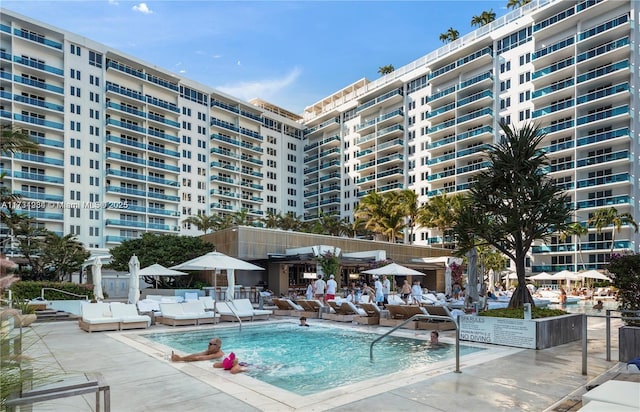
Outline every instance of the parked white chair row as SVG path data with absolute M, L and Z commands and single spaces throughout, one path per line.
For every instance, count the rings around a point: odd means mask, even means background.
M 248 320 L 250 321 L 262 319 L 268 320 L 273 311 L 267 310 L 254 309 L 252 304 L 249 299 L 236 299 L 236 300 L 225 302 L 216 302 L 215 306 L 216 312 L 220 315 L 220 319 L 224 321 L 237 321 L 239 317 L 243 321 Z
M 81 306 L 82 317 L 79 320 L 79 327 L 87 332 L 111 330 L 120 330 L 140 328 L 147 328 L 151 322 L 151 318 L 146 315 L 140 315 L 137 310 L 135 305 L 116 302 L 110 303 L 101 302 L 95 303 L 83 302 Z
M 206 311 L 203 301 L 198 300 L 181 303 L 160 303 L 160 309 L 162 313 L 162 317 L 159 320 L 160 323 L 171 326 L 188 325 L 196 325 L 217 323 L 219 316 L 210 311 Z

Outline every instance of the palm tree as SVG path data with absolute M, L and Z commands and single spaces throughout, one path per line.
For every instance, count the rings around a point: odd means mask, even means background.
M 78 270 L 82 264 L 90 255 L 82 243 L 76 239 L 74 235 L 68 234 L 62 237 L 52 232 L 47 232 L 45 236 L 45 244 L 43 248 L 41 257 L 46 265 L 56 274 L 56 280 L 61 281 L 65 281 L 66 275 Z
M 445 247 L 445 236 L 447 229 L 451 229 L 454 225 L 457 219 L 457 215 L 462 205 L 462 194 L 447 195 L 446 193 L 437 195 L 432 198 L 418 210 L 417 221 L 422 227 L 431 228 L 437 228 L 442 235 L 442 246 Z
M 0 140 L 0 152 L 11 153 L 21 152 L 29 150 L 36 149 L 38 145 L 31 137 L 23 132 L 13 128 L 11 124 L 7 123 L 3 123 L 0 128 L 2 134 Z
M 444 43 L 448 43 L 453 41 L 459 38 L 459 32 L 451 27 L 450 27 L 447 32 L 440 34 L 439 39 Z
M 535 304 L 526 286 L 525 273 L 525 260 L 533 242 L 538 239 L 546 240 L 551 233 L 564 231 L 572 213 L 568 195 L 553 183 L 546 173 L 549 162 L 544 153 L 539 147 L 545 135 L 536 125 L 528 124 L 519 129 L 500 123 L 504 135 L 499 143 L 491 146 L 487 150 L 490 166 L 479 173 L 476 181 L 472 184 L 454 228 L 462 253 L 483 243 L 491 245 L 515 262 L 518 279 L 518 285 L 511 298 L 509 307 L 522 307 L 524 303 Z
M 362 198 L 354 214 L 355 219 L 363 219 L 365 229 L 371 230 L 375 234 L 381 235 L 389 241 L 395 243 L 396 240 L 403 237 L 402 232 L 405 226 L 404 220 L 405 214 L 398 205 L 398 191 L 382 193 L 376 192 L 371 192 Z
M 531 0 L 508 0 L 507 7 L 507 8 L 512 9 L 519 8 L 531 2 Z
M 472 20 L 471 21 L 471 26 L 483 26 L 492 22 L 495 20 L 496 14 L 491 8 L 487 13 L 487 11 L 483 11 L 480 15 L 473 16 Z
M 598 209 L 588 221 L 588 225 L 596 228 L 597 233 L 601 233 L 602 229 L 610 225 L 614 226 L 611 243 L 611 249 L 610 254 L 612 253 L 615 245 L 615 239 L 616 231 L 620 233 L 622 226 L 631 225 L 638 233 L 638 224 L 630 213 L 622 213 L 621 215 L 615 207 Z
M 206 235 L 210 231 L 217 230 L 221 224 L 219 215 L 213 215 L 197 214 L 199 215 L 190 216 L 184 219 L 183 222 L 193 225 L 199 230 L 203 231 Z
M 387 65 L 379 67 L 378 72 L 380 75 L 384 75 L 392 73 L 395 69 L 393 65 L 389 64 L 391 65 Z
M 398 207 L 400 208 L 400 212 L 404 215 L 407 221 L 405 226 L 409 229 L 408 238 L 408 243 L 411 244 L 413 240 L 413 235 L 419 208 L 418 201 L 418 196 L 414 190 L 407 189 L 399 191 L 397 197 Z
M 584 226 L 578 222 L 573 222 L 567 226 L 566 230 L 562 231 L 560 234 L 560 240 L 564 241 L 567 237 L 572 236 L 577 236 L 577 244 L 580 258 L 582 266 L 582 269 L 586 269 L 581 246 L 581 237 L 588 233 L 588 228 Z

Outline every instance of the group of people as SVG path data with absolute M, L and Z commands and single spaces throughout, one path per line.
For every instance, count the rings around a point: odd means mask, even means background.
M 171 360 L 175 362 L 186 362 L 212 360 L 222 358 L 222 361 L 215 362 L 213 365 L 214 368 L 221 368 L 228 371 L 232 374 L 235 374 L 245 372 L 247 364 L 239 361 L 236 357 L 234 352 L 229 353 L 226 357 L 221 347 L 222 345 L 221 339 L 216 337 L 209 341 L 208 347 L 205 351 L 193 354 L 182 356 L 175 354 L 173 351 L 171 355 Z
M 337 291 L 338 284 L 335 280 L 335 276 L 333 274 L 329 276 L 329 280 L 325 282 L 322 275 L 318 275 L 318 280 L 313 280 L 308 284 L 305 296 L 307 300 L 317 299 L 323 302 L 335 299 L 335 295 Z

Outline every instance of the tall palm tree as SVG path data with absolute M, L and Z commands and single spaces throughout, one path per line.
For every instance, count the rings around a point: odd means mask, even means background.
M 588 221 L 588 225 L 596 228 L 597 233 L 601 233 L 602 229 L 610 225 L 615 226 L 612 234 L 611 249 L 610 253 L 612 253 L 615 245 L 615 239 L 616 231 L 620 233 L 622 226 L 629 225 L 635 229 L 635 232 L 638 232 L 638 224 L 630 213 L 625 212 L 620 214 L 615 207 L 611 207 L 597 210 Z
M 405 226 L 408 230 L 408 242 L 410 245 L 413 241 L 413 235 L 416 224 L 416 220 L 419 208 L 418 201 L 418 196 L 415 191 L 409 189 L 405 189 L 398 192 L 397 197 L 398 207 L 400 208 L 400 212 L 406 217 L 406 224 Z
M 531 2 L 531 0 L 508 0 L 507 4 L 507 8 L 512 9 L 520 8 L 521 7 Z
M 420 226 L 428 228 L 437 228 L 442 235 L 442 246 L 445 247 L 445 232 L 453 227 L 457 219 L 457 215 L 462 205 L 462 195 L 458 194 L 447 195 L 446 193 L 434 196 L 424 205 L 419 209 L 416 220 Z
M 200 214 L 198 215 L 190 216 L 184 219 L 183 222 L 193 225 L 199 230 L 203 231 L 206 235 L 209 231 L 213 231 L 219 228 L 220 222 L 221 224 L 219 215 L 210 215 Z
M 391 64 L 387 65 L 379 67 L 378 72 L 380 75 L 384 75 L 392 73 L 395 69 L 396 68 L 392 65 Z
M 576 236 L 577 240 L 577 243 L 580 259 L 582 265 L 582 269 L 586 269 L 581 246 L 581 237 L 588 233 L 588 228 L 584 226 L 578 222 L 574 222 L 569 224 L 565 230 L 560 233 L 560 240 L 564 241 L 567 237 L 572 236 Z
M 398 205 L 398 191 L 381 193 L 372 191 L 362 198 L 354 214 L 355 219 L 363 219 L 365 228 L 385 238 L 389 241 L 395 243 L 397 239 L 402 238 L 402 231 L 405 225 L 404 220 L 405 214 Z
M 480 15 L 476 15 L 472 17 L 471 23 L 471 26 L 483 26 L 492 22 L 495 20 L 496 14 L 491 8 L 489 11 L 483 11 Z
M 448 43 L 453 41 L 459 38 L 459 32 L 451 27 L 447 30 L 447 32 L 440 34 L 439 39 L 444 43 Z

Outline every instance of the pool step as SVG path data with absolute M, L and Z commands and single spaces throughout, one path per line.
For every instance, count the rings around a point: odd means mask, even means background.
M 44 310 L 35 311 L 37 318 L 36 322 L 40 323 L 44 322 L 61 321 L 73 321 L 78 319 L 78 316 L 75 315 L 68 312 L 57 310 L 49 309 Z

